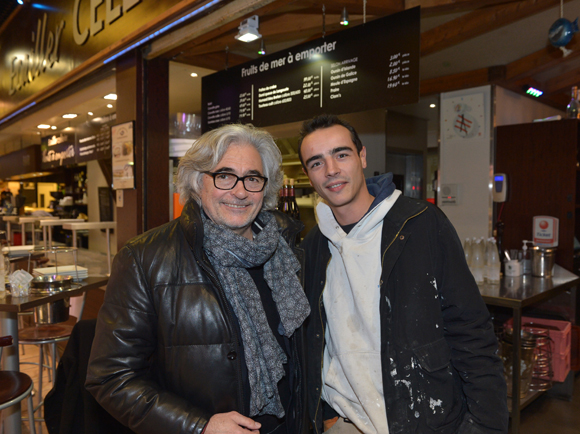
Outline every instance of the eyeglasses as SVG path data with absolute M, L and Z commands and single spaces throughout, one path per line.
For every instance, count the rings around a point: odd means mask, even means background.
M 246 191 L 254 193 L 263 191 L 268 180 L 268 178 L 257 175 L 248 175 L 243 177 L 239 177 L 235 174 L 224 172 L 202 172 L 205 174 L 212 176 L 214 181 L 214 185 L 217 189 L 224 190 L 232 190 L 237 184 L 241 180 Z

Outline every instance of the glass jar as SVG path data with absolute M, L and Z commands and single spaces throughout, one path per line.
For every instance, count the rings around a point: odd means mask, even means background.
M 521 330 L 521 343 L 520 378 L 520 398 L 524 398 L 527 394 L 529 390 L 536 358 L 535 347 L 536 349 L 536 338 L 529 332 Z M 512 397 L 513 369 L 513 329 L 510 327 L 505 329 L 503 340 L 501 342 L 501 356 L 504 368 L 504 374 L 508 388 L 508 396 Z

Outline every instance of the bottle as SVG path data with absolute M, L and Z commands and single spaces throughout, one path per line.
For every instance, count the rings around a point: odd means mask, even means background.
M 501 265 L 500 263 L 499 254 L 496 243 L 496 241 L 493 237 L 488 240 L 489 242 L 488 249 L 487 253 L 486 276 L 487 283 L 492 284 L 500 284 L 500 269 Z
M 466 237 L 463 247 L 464 248 L 464 252 L 467 265 L 470 266 L 470 264 L 472 256 L 472 245 L 470 237 Z
M 472 250 L 471 270 L 475 280 L 479 284 L 484 283 L 484 267 L 485 263 L 484 254 L 484 243 L 483 239 L 477 240 Z
M 286 203 L 287 191 L 287 179 L 285 176 L 283 182 L 283 186 L 280 190 L 279 198 L 278 203 L 276 207 L 276 209 L 282 212 L 283 212 L 284 206 L 285 201 Z
M 573 86 L 571 92 L 571 99 L 568 105 L 566 110 L 567 118 L 572 119 L 580 119 L 580 105 L 578 99 L 577 86 Z
M 0 299 L 4 298 L 6 295 L 6 289 L 5 270 L 5 262 L 3 253 L 0 250 Z M 1 245 L 0 248 L 1 250 Z
M 290 205 L 289 196 L 288 179 L 286 178 L 284 179 L 283 196 L 284 198 L 280 211 L 286 214 L 290 214 Z
M 295 194 L 294 183 L 295 181 L 292 177 L 289 181 L 290 187 L 289 185 L 288 195 L 288 199 L 290 211 L 290 215 L 296 220 L 300 220 L 300 212 L 299 207 L 296 200 Z
M 524 275 L 528 275 L 532 273 L 532 266 L 531 253 L 528 249 L 527 243 L 533 244 L 533 242 L 531 241 L 523 240 L 522 253 L 522 274 Z

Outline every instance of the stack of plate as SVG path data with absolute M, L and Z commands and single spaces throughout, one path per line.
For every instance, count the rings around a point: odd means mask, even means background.
M 27 245 L 23 246 L 11 246 L 2 248 L 2 253 L 7 255 L 11 258 L 24 257 L 29 255 L 35 249 L 35 245 Z
M 33 269 L 33 275 L 38 276 L 44 275 L 71 276 L 76 280 L 80 280 L 84 279 L 88 277 L 88 269 L 80 266 L 70 265 L 65 266 L 38 268 Z

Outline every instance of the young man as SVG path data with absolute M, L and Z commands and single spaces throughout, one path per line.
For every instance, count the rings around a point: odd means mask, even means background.
M 185 206 L 181 217 L 131 240 L 116 255 L 103 306 L 100 311 L 85 385 L 106 410 L 136 433 L 208 434 L 249 433 L 302 434 L 308 431 L 305 405 L 302 324 L 310 310 L 297 274 L 301 266 L 291 247 L 303 225 L 273 211 L 282 181 L 281 154 L 269 133 L 249 126 L 228 125 L 204 134 L 180 161 L 177 184 Z
M 423 201 L 403 197 L 392 182 L 392 173 L 365 181 L 363 172 L 368 155 L 353 127 L 334 116 L 323 115 L 304 123 L 299 144 L 299 156 L 312 185 L 323 200 L 316 208 L 319 223 L 302 242 L 306 253 L 305 287 L 312 311 L 307 327 L 309 411 L 316 434 L 328 428 L 330 433 L 450 433 L 506 433 L 508 422 L 507 396 L 502 363 L 496 354 L 497 342 L 488 312 L 466 263 L 460 242 L 452 225 L 439 209 Z

